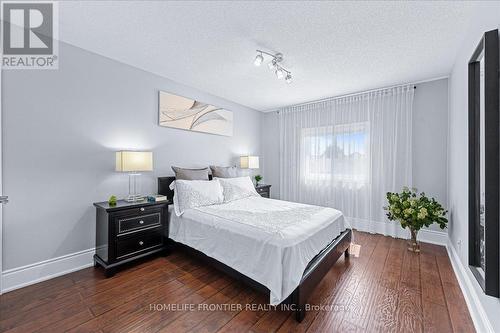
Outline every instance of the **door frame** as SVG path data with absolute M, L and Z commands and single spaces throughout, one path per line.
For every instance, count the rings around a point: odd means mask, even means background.
M 499 249 L 500 234 L 499 221 L 500 212 L 499 201 L 500 197 L 499 184 L 500 157 L 499 134 L 499 80 L 498 76 L 499 64 L 499 34 L 497 29 L 485 33 L 474 52 L 468 64 L 468 80 L 469 90 L 468 94 L 469 130 L 469 237 L 468 245 L 469 249 L 469 268 L 486 295 L 500 298 L 500 280 Z M 480 116 L 480 75 L 478 58 L 484 54 L 485 67 L 484 72 L 484 129 L 485 169 L 484 173 L 485 181 L 485 223 L 484 240 L 485 264 L 484 275 L 480 270 L 481 265 L 480 250 L 480 216 L 481 212 L 480 195 L 480 132 L 479 122 Z
M 2 108 L 3 104 L 2 93 L 3 71 L 0 66 L 0 196 L 4 195 L 3 194 L 3 148 L 2 150 L 3 144 L 2 139 L 3 117 Z M 0 204 L 0 296 L 3 292 L 3 233 L 3 206 L 4 205 Z M 3 52 L 0 53 L 3 54 Z

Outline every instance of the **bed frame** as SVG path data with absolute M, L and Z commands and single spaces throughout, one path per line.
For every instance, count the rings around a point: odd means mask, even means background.
M 352 234 L 352 230 L 348 229 L 343 232 L 310 261 L 303 274 L 300 284 L 282 304 L 288 304 L 295 313 L 296 320 L 300 322 L 304 319 L 305 313 L 305 304 L 315 288 L 330 269 L 344 253 L 347 260 L 349 257 L 349 246 L 351 242 Z M 234 278 L 245 283 L 254 289 L 269 294 L 269 289 L 263 285 L 228 266 L 186 245 L 178 243 L 169 238 L 169 243 L 175 247 L 181 248 Z M 169 200 L 173 200 L 173 191 L 169 189 L 169 185 L 175 180 L 175 177 L 158 177 L 158 194 L 166 195 Z

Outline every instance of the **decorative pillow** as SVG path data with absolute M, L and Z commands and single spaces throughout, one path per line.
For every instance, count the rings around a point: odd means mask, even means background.
M 210 166 L 211 171 L 213 177 L 224 178 L 233 178 L 242 176 L 241 171 L 240 169 L 235 166 L 230 167 Z
M 204 206 L 219 204 L 223 202 L 223 190 L 218 180 L 214 180 L 210 181 L 206 180 L 176 180 L 174 187 L 174 209 L 177 216 L 181 216 L 187 209 Z
M 244 177 L 230 178 L 217 178 L 221 185 L 223 189 L 224 198 L 224 202 L 227 202 L 244 198 L 252 196 L 259 196 L 255 189 L 255 187 L 251 180 L 249 176 Z
M 191 169 L 183 168 L 172 166 L 172 170 L 173 170 L 175 174 L 176 180 L 209 180 L 209 176 L 210 170 L 208 167 L 204 168 L 196 169 Z

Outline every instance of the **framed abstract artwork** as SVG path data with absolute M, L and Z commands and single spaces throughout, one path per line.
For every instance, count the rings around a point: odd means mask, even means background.
M 202 102 L 192 99 L 162 91 L 159 91 L 159 125 L 163 127 L 168 127 L 186 130 L 229 136 L 233 136 L 233 112 Z

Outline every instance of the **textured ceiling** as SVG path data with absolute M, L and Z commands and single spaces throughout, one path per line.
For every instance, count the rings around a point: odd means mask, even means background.
M 61 40 L 94 52 L 169 78 L 179 82 L 258 110 L 268 110 L 287 105 L 405 82 L 410 82 L 448 75 L 465 32 L 472 17 L 476 15 L 480 6 L 489 6 L 500 13 L 498 3 L 438 2 L 295 2 L 234 1 L 173 2 L 127 1 L 60 2 L 60 36 Z M 266 66 L 254 67 L 253 62 L 256 48 L 282 52 L 285 57 L 285 65 L 293 72 L 294 82 L 290 85 L 276 78 Z

